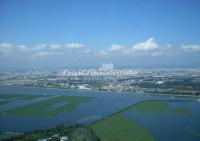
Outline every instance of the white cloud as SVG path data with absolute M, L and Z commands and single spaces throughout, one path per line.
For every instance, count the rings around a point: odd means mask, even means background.
M 24 45 L 19 45 L 19 49 L 22 51 L 28 50 L 26 49 L 28 48 Z
M 101 56 L 110 55 L 120 53 L 124 50 L 122 49 L 124 49 L 126 48 L 118 44 L 112 44 L 112 46 L 111 47 L 104 50 L 98 51 L 97 54 Z
M 62 45 L 63 44 L 49 44 L 51 45 L 44 44 L 40 44 L 33 46 L 27 46 L 22 44 L 20 45 L 15 45 L 7 43 L 0 43 L 0 55 L 11 56 L 16 56 L 16 55 L 23 58 L 28 58 L 34 56 L 35 58 L 39 56 L 47 56 L 52 55 L 50 56 L 57 55 L 74 54 L 78 53 L 79 55 L 94 56 L 92 57 L 99 56 L 110 56 L 114 57 L 115 56 L 120 57 L 125 56 L 123 57 L 130 56 L 149 56 L 156 57 L 165 55 L 182 54 L 185 52 L 183 51 L 191 52 L 195 52 L 200 51 L 200 45 L 183 45 L 179 47 L 174 47 L 170 44 L 167 44 L 162 47 L 159 47 L 154 38 L 149 38 L 149 39 L 143 42 L 141 42 L 137 43 L 130 47 L 126 47 L 126 46 L 118 44 L 112 44 L 110 47 L 103 50 L 97 51 L 99 50 L 92 50 L 89 48 L 83 48 L 87 46 L 83 45 L 85 44 L 77 43 L 70 43 Z M 76 50 L 79 49 L 80 48 L 80 50 Z
M 12 47 L 12 44 L 5 43 L 1 43 L 0 45 L 0 49 L 4 48 L 8 48 Z
M 181 49 L 188 52 L 193 52 L 200 51 L 200 45 L 183 45 L 179 48 Z
M 38 62 L 34 64 L 39 64 L 41 61 L 44 65 L 47 62 L 54 65 L 57 63 L 50 63 L 58 61 L 61 65 L 68 61 L 70 63 L 74 64 L 74 60 L 81 61 L 87 60 L 89 62 L 108 61 L 112 60 L 117 62 L 116 63 L 128 63 L 133 61 L 133 64 L 136 63 L 140 64 L 140 59 L 143 64 L 149 61 L 158 61 L 162 60 L 168 63 L 168 62 L 173 64 L 175 61 L 180 60 L 183 62 L 188 59 L 193 58 L 198 58 L 200 51 L 200 45 L 186 45 L 174 46 L 170 44 L 162 45 L 164 46 L 159 46 L 156 42 L 154 38 L 149 38 L 148 40 L 134 44 L 130 46 L 127 46 L 119 44 L 113 44 L 109 47 L 102 50 L 97 50 L 87 47 L 83 44 L 79 43 L 57 44 L 40 44 L 33 46 L 29 46 L 21 44 L 17 45 L 8 43 L 0 43 L 0 58 L 7 61 L 8 59 L 12 63 L 13 60 L 20 61 L 27 61 Z M 182 57 L 184 61 L 180 59 Z M 184 58 L 189 57 L 186 59 Z
M 120 51 L 120 50 L 124 49 L 124 47 L 118 44 L 113 44 L 110 48 L 109 47 L 107 51 L 112 52 Z
M 44 44 L 40 44 L 33 46 L 27 46 L 22 44 L 18 45 L 14 45 L 7 43 L 0 43 L 0 54 L 3 55 L 22 56 L 20 57 L 24 58 L 22 57 L 27 58 L 31 57 L 32 58 L 36 56 L 44 56 L 56 54 L 55 55 L 61 54 L 66 50 L 70 48 L 81 48 L 86 47 L 83 44 L 79 43 L 70 43 L 65 45 L 57 44 L 49 44 L 51 45 Z M 87 52 L 88 54 L 88 51 Z
M 121 45 L 117 44 L 113 44 L 110 48 L 104 50 L 98 51 L 98 55 L 104 56 L 107 55 L 111 55 L 115 54 L 120 55 L 118 54 L 123 55 L 127 55 L 146 54 L 149 52 L 147 51 L 151 51 L 159 48 L 159 47 L 155 40 L 153 39 L 155 38 L 149 38 L 147 41 L 138 43 L 134 45 L 131 47 L 125 47 Z M 153 56 L 154 56 L 159 54 L 153 54 Z
M 145 51 L 152 50 L 158 48 L 158 46 L 155 40 L 153 39 L 155 38 L 149 38 L 146 42 L 142 42 L 135 44 L 132 48 L 133 50 L 140 51 Z
M 8 54 L 11 50 L 11 48 L 14 46 L 11 44 L 5 43 L 1 43 L 0 46 L 0 53 L 4 54 Z
M 75 43 L 71 42 L 73 43 L 65 44 L 66 49 L 67 48 L 72 48 L 76 49 L 85 47 L 85 45 L 79 43 Z

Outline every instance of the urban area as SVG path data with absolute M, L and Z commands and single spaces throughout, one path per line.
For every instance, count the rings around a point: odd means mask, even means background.
M 120 94 L 124 92 L 143 94 L 169 94 L 192 95 L 200 95 L 200 68 L 191 68 L 155 69 L 114 69 L 113 64 L 102 64 L 102 66 L 98 68 L 82 69 L 71 69 L 47 70 L 39 70 L 20 72 L 0 72 L 0 85 L 24 86 L 41 87 L 53 88 L 72 89 L 92 91 L 100 91 L 119 92 Z

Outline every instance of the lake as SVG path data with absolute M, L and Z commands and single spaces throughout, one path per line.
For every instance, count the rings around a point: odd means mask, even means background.
M 78 123 L 86 125 L 89 125 L 95 121 L 99 120 L 110 115 L 131 105 L 136 104 L 139 102 L 151 100 L 158 100 L 167 101 L 168 107 L 165 112 L 165 113 L 157 115 L 155 114 L 142 112 L 137 110 L 133 110 L 121 113 L 126 119 L 135 121 L 141 126 L 148 130 L 155 139 L 160 141 L 175 140 L 193 140 L 195 141 L 200 139 L 199 135 L 200 131 L 200 121 L 197 119 L 200 119 L 200 102 L 197 102 L 198 97 L 180 96 L 161 96 L 136 94 L 124 93 L 100 92 L 95 92 L 72 90 L 55 89 L 41 88 L 23 87 L 5 86 L 0 86 L 0 94 L 20 94 L 32 96 L 36 97 L 29 99 L 20 99 L 16 99 L 8 102 L 4 104 L 0 105 L 0 130 L 5 131 L 10 131 L 25 132 L 43 129 L 51 128 L 61 124 L 68 126 Z M 36 104 L 43 101 L 54 98 L 58 97 L 61 96 L 74 96 L 89 97 L 92 99 L 81 103 L 77 105 L 73 111 L 67 112 L 60 112 L 54 116 L 35 116 L 19 114 L 7 114 L 6 111 L 32 104 Z M 190 111 L 190 114 L 184 115 L 183 109 L 179 114 L 173 113 L 173 109 L 179 108 L 183 107 Z M 59 104 L 54 104 L 52 109 L 56 109 L 63 106 L 67 106 L 68 102 L 62 102 Z M 51 108 L 47 107 L 47 111 Z

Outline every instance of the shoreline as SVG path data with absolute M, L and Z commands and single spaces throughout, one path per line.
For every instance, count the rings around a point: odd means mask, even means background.
M 70 91 L 86 92 L 90 92 L 101 93 L 105 93 L 105 92 L 113 94 L 117 94 L 124 95 L 122 94 L 135 95 L 141 95 L 156 96 L 164 96 L 179 97 L 189 97 L 200 98 L 200 96 L 196 95 L 190 95 L 186 94 L 186 95 L 181 94 L 181 95 L 169 93 L 170 94 L 154 93 L 140 93 L 126 92 L 122 92 L 106 91 L 91 90 L 87 90 L 73 89 L 60 88 L 52 87 L 39 87 L 29 86 L 13 85 L 0 85 L 0 87 L 4 86 L 9 87 L 20 87 L 35 88 L 50 89 L 65 90 L 65 91 L 72 90 Z

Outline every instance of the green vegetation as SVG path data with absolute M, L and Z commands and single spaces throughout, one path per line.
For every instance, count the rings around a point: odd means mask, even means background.
M 142 112 L 148 114 L 155 114 L 159 115 L 164 114 L 167 112 L 168 107 L 169 107 L 167 102 L 165 101 L 143 101 L 139 103 L 134 106 L 129 108 L 128 110 L 127 108 L 127 111 L 138 110 L 136 111 Z M 176 115 L 190 115 L 191 113 L 192 112 L 185 108 L 174 108 L 170 110 L 169 113 Z
M 137 111 L 149 114 L 164 114 L 166 111 L 168 107 L 168 103 L 164 101 L 143 101 L 135 105 L 132 109 L 133 110 L 135 110 L 136 108 Z
M 88 128 L 83 127 L 79 127 L 73 131 L 70 137 L 71 141 L 99 141 L 99 138 L 93 133 L 95 132 L 93 132 Z
M 174 90 L 174 93 L 177 94 L 188 95 L 186 94 L 192 95 L 196 94 L 200 94 L 200 90 L 196 89 L 191 89 L 193 88 L 188 89 L 190 88 L 186 89 L 183 88 L 181 89 L 178 88 Z
M 11 102 L 15 100 L 22 99 L 26 100 L 30 100 L 44 96 L 42 95 L 36 95 L 22 94 L 0 94 L 0 106 L 5 104 L 9 102 Z
M 149 134 L 147 130 L 141 127 L 135 123 L 131 121 L 127 120 L 119 114 L 115 114 L 117 115 L 110 116 L 107 118 L 101 121 L 94 123 L 96 124 L 91 125 L 91 128 L 98 137 L 103 141 L 154 141 L 154 138 Z
M 171 113 L 175 115 L 190 115 L 191 113 L 188 109 L 184 108 L 173 108 L 175 109 L 171 109 L 170 112 Z
M 0 132 L 0 140 L 1 140 L 12 137 L 13 135 L 9 133 Z
M 168 105 L 168 103 L 164 101 L 157 101 L 153 100 L 155 101 L 143 101 L 136 104 L 132 105 L 113 114 L 106 118 L 91 125 L 91 128 L 95 133 L 102 141 L 147 141 L 151 141 L 155 140 L 146 129 L 141 127 L 136 123 L 133 121 L 128 120 L 124 117 L 121 114 L 125 112 L 130 112 L 128 111 L 136 110 L 140 112 L 151 114 L 163 114 L 167 111 Z
M 70 127 L 66 127 L 62 125 L 60 125 L 55 128 L 53 128 L 45 130 L 40 130 L 28 133 L 23 134 L 16 137 L 10 138 L 10 140 L 17 141 L 35 141 L 39 139 L 48 139 L 48 141 L 60 141 L 61 136 L 62 137 L 66 137 L 71 141 L 99 141 L 99 138 L 95 135 L 93 131 L 87 127 L 80 125 L 75 125 Z
M 0 99 L 0 106 L 5 104 L 11 101 L 8 100 Z
M 9 132 L 4 132 L 0 131 L 0 140 L 5 140 L 9 138 L 14 137 L 22 134 L 19 133 Z
M 80 103 L 85 102 L 91 99 L 92 98 L 80 96 L 58 96 L 60 97 L 52 98 L 48 99 L 43 101 L 31 104 L 20 107 L 6 111 L 5 113 L 8 114 L 27 115 L 32 116 L 54 116 L 61 112 L 71 112 L 75 110 L 75 109 Z

